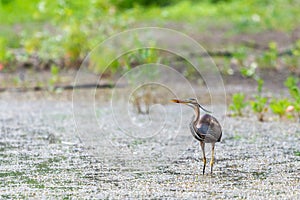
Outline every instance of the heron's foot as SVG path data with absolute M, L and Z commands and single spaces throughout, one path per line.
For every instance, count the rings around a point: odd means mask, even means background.
M 211 169 L 211 175 L 213 173 L 213 169 L 214 161 L 212 159 L 210 163 Z
M 211 169 L 211 175 L 213 172 L 213 166 L 214 164 L 213 159 L 210 163 Z
M 205 172 L 206 162 L 206 157 L 204 157 L 203 160 L 204 165 L 203 166 L 203 176 Z

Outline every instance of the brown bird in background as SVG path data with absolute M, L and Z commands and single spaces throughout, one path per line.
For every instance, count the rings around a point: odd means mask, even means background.
M 211 143 L 212 145 L 212 155 L 210 163 L 211 169 L 211 173 L 213 172 L 214 158 L 214 152 L 215 144 L 216 142 L 220 142 L 222 135 L 222 130 L 221 126 L 217 120 L 216 118 L 211 115 L 207 114 L 204 114 L 200 119 L 200 108 L 206 112 L 210 113 L 212 112 L 208 111 L 201 106 L 197 101 L 197 100 L 193 98 L 191 98 L 184 100 L 172 99 L 171 101 L 175 103 L 179 103 L 187 105 L 193 108 L 195 112 L 195 116 L 193 117 L 191 122 L 190 124 L 190 128 L 191 132 L 195 139 L 199 141 L 203 154 L 203 160 L 204 164 L 203 169 L 203 175 L 205 172 L 206 161 L 205 150 L 205 143 Z

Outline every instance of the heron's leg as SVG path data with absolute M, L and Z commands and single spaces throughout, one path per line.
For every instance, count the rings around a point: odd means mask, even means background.
M 203 176 L 205 172 L 206 161 L 205 150 L 205 143 L 201 141 L 200 140 L 200 144 L 203 154 L 203 164 L 204 162 L 203 169 Z
M 212 155 L 210 163 L 211 169 L 211 175 L 213 172 L 214 158 L 214 153 L 215 143 L 212 143 Z

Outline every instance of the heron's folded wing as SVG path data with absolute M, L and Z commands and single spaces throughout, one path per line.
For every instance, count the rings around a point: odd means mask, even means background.
M 222 133 L 221 127 L 217 120 L 215 119 L 213 119 L 213 121 L 212 119 L 209 127 L 208 134 L 212 136 L 215 140 L 216 141 L 220 141 L 220 140 Z
M 204 138 L 206 142 L 214 142 L 219 141 L 220 137 L 222 133 L 221 128 L 218 122 L 213 120 L 212 120 L 210 124 L 201 124 L 201 126 L 196 130 L 198 136 L 199 134 L 199 137 Z

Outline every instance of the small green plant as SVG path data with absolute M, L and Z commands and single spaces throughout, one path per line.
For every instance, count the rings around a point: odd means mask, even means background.
M 257 66 L 257 64 L 255 63 L 253 63 L 249 66 L 251 67 L 242 67 L 240 70 L 240 72 L 243 77 L 250 78 L 255 77 L 256 74 L 255 74 Z
M 291 96 L 296 102 L 300 104 L 300 90 L 297 84 L 298 84 L 299 80 L 298 78 L 294 77 L 293 78 L 292 76 L 287 78 L 284 84 L 285 84 L 285 85 L 289 90 Z
M 277 66 L 278 54 L 278 50 L 277 43 L 275 42 L 271 42 L 270 41 L 268 50 L 264 52 L 261 59 L 262 63 L 260 63 L 266 67 L 275 67 Z
M 297 40 L 295 43 L 294 47 L 291 51 L 291 56 L 285 57 L 284 56 L 285 62 L 285 63 L 291 72 L 293 72 L 297 71 L 298 68 L 300 63 L 300 40 Z
M 59 82 L 60 79 L 59 74 L 60 71 L 58 66 L 54 65 L 52 65 L 51 68 L 51 76 L 48 82 L 49 88 L 50 90 L 54 90 L 55 84 Z
M 264 121 L 264 113 L 266 113 L 268 109 L 266 106 L 267 102 L 268 99 L 265 97 L 259 96 L 261 95 L 256 95 L 255 97 L 255 101 L 252 101 L 251 104 L 252 110 L 256 113 L 257 113 L 258 120 L 262 122 Z
M 155 47 L 157 46 L 155 41 L 149 41 L 146 48 L 144 47 L 145 45 L 141 40 L 141 39 L 134 35 L 132 43 L 138 48 L 136 50 L 129 53 L 125 56 L 124 55 L 125 62 L 126 64 L 131 66 L 134 67 L 138 65 L 144 64 L 155 63 L 161 63 L 161 58 L 159 55 L 160 51 Z
M 234 94 L 233 94 L 232 98 L 232 102 L 229 107 L 230 110 L 233 111 L 233 116 L 243 116 L 243 109 L 248 105 L 246 101 L 245 100 L 245 94 L 241 93 L 236 93 Z
M 286 110 L 289 105 L 291 105 L 291 104 L 288 99 L 272 99 L 270 103 L 270 107 L 273 113 L 279 116 L 281 120 L 282 118 L 283 120 L 283 118 L 286 114 Z
M 12 57 L 11 53 L 10 52 L 6 46 L 7 46 L 7 40 L 1 37 L 0 38 L 0 72 L 4 67 L 4 66 L 13 60 Z
M 117 72 L 120 68 L 121 64 L 119 61 L 119 59 L 116 59 L 117 52 L 113 49 L 97 49 L 98 53 L 92 53 L 90 56 L 89 69 L 97 73 L 106 73 L 107 75 L 111 75 Z
M 294 108 L 294 109 L 298 116 L 296 117 L 300 118 L 300 90 L 297 84 L 298 84 L 299 80 L 298 78 L 291 76 L 287 78 L 284 84 L 289 90 L 289 92 L 294 101 L 293 100 L 292 104 Z
M 257 89 L 258 95 L 261 95 L 262 91 L 263 83 L 264 85 L 264 80 L 260 78 L 256 79 L 258 86 L 257 84 Z
M 246 59 L 247 55 L 246 48 L 242 46 L 243 47 L 237 48 L 239 49 L 234 50 L 233 58 L 237 60 L 240 65 L 243 65 L 243 61 Z
M 255 96 L 255 100 L 250 102 L 252 110 L 256 113 L 259 121 L 264 121 L 264 113 L 266 113 L 268 109 L 267 107 L 267 103 L 268 99 L 267 98 L 262 96 L 262 89 L 264 82 L 262 79 L 257 79 L 258 86 L 257 87 L 257 94 Z
M 80 63 L 88 49 L 88 44 L 86 41 L 88 40 L 87 35 L 78 21 L 75 21 L 69 25 L 65 34 L 66 39 L 64 41 L 62 47 L 64 48 L 65 54 L 64 58 L 66 62 L 65 64 L 69 67 L 78 67 L 77 65 Z
M 128 57 L 128 61 L 131 65 L 134 64 L 141 64 L 154 63 L 158 63 L 160 62 L 160 58 L 158 54 L 158 50 L 157 50 L 153 48 L 145 48 L 141 49 L 138 49 L 136 53 L 130 54 L 129 59 Z

